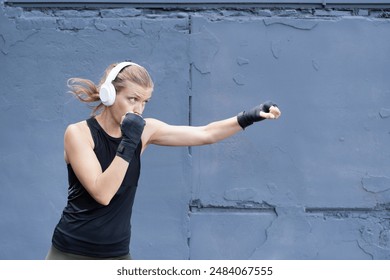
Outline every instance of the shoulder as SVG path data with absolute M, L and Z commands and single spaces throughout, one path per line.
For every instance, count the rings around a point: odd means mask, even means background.
M 146 125 L 153 129 L 153 128 L 157 128 L 161 126 L 165 125 L 167 124 L 157 119 L 151 118 L 145 118 Z
M 87 144 L 93 145 L 93 140 L 88 126 L 86 121 L 85 120 L 80 122 L 68 125 L 65 131 L 64 138 L 65 143 L 67 142 L 71 142 L 75 143 L 79 142 L 83 142 Z
M 83 121 L 71 124 L 68 125 L 65 131 L 65 135 L 68 136 L 74 136 L 78 135 L 78 136 L 83 134 L 89 129 L 86 121 L 85 120 Z
M 168 124 L 164 122 L 157 119 L 151 118 L 145 118 L 146 125 L 145 126 L 145 132 L 149 134 L 153 134 L 157 131 L 163 128 L 168 126 Z
M 169 125 L 157 119 L 151 118 L 145 118 L 145 123 L 146 123 L 142 137 L 143 149 L 145 149 L 149 144 L 153 143 L 153 140 L 158 132 L 162 130 L 165 127 Z

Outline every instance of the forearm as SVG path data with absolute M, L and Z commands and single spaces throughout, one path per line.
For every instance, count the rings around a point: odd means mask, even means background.
M 207 144 L 212 144 L 220 141 L 230 137 L 242 130 L 241 126 L 239 125 L 237 121 L 237 117 L 232 117 L 227 119 L 219 121 L 213 122 L 203 127 L 204 130 L 208 136 Z
M 98 176 L 95 182 L 95 186 L 99 191 L 97 192 L 99 196 L 95 198 L 98 201 L 104 205 L 108 205 L 120 187 L 123 181 L 130 163 L 134 155 L 138 145 L 145 125 L 145 121 L 141 116 L 131 113 L 127 113 L 124 117 L 121 125 L 122 139 L 117 149 L 116 156 L 110 165 L 102 174 Z
M 97 202 L 103 205 L 108 205 L 120 187 L 123 181 L 129 165 L 129 163 L 121 158 L 116 156 L 110 165 L 106 170 L 96 177 L 92 195 Z
M 238 114 L 238 116 L 234 117 L 224 120 L 211 123 L 205 127 L 206 134 L 210 137 L 209 143 L 215 143 L 229 137 L 251 125 L 255 122 L 261 121 L 265 119 L 275 119 L 279 117 L 281 113 L 276 104 L 271 101 L 268 101 L 263 104 L 257 106 L 247 112 L 244 111 Z

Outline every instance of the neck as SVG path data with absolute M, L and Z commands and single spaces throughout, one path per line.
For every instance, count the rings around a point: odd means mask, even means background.
M 109 109 L 105 108 L 102 113 L 97 116 L 96 115 L 96 119 L 99 123 L 106 133 L 113 137 L 121 137 L 120 123 L 114 117 Z

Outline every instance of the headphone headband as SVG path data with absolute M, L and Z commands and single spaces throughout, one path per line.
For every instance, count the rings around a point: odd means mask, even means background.
M 104 84 L 108 83 L 112 83 L 113 79 L 114 81 L 115 79 L 121 70 L 126 67 L 132 65 L 132 63 L 130 62 L 123 62 L 119 63 L 111 70 L 106 79 L 104 83 Z
M 138 64 L 131 62 L 121 62 L 116 65 L 110 72 L 107 77 L 105 81 L 101 86 L 99 94 L 100 98 L 102 102 L 105 106 L 111 106 L 115 102 L 116 94 L 115 88 L 112 83 L 122 69 L 128 66 L 132 66 L 136 65 L 139 66 Z

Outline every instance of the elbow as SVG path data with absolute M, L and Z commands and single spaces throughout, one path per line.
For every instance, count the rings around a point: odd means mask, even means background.
M 98 203 L 103 206 L 108 206 L 110 203 L 112 199 L 112 197 L 107 196 L 103 196 L 95 195 L 97 196 L 92 196 L 94 200 Z
M 110 203 L 116 192 L 110 191 L 112 189 L 109 184 L 104 181 L 98 180 L 101 179 L 100 176 L 96 179 L 94 186 L 89 188 L 89 192 L 92 198 L 98 203 L 103 206 L 108 206 Z
M 204 133 L 201 141 L 202 143 L 202 145 L 209 145 L 217 143 L 219 140 L 216 134 L 214 133 L 213 133 L 212 129 L 209 128 L 209 126 L 206 126 L 204 129 Z
M 109 205 L 111 200 L 96 200 L 100 205 L 104 206 L 108 206 Z
M 203 139 L 203 145 L 209 145 L 214 144 L 218 142 L 218 139 L 217 139 L 211 135 L 208 136 Z
M 201 136 L 200 134 L 197 140 L 198 143 L 196 144 L 201 146 L 204 145 L 208 145 L 216 143 L 218 140 L 213 134 L 210 130 L 207 129 L 207 127 L 204 127 Z

